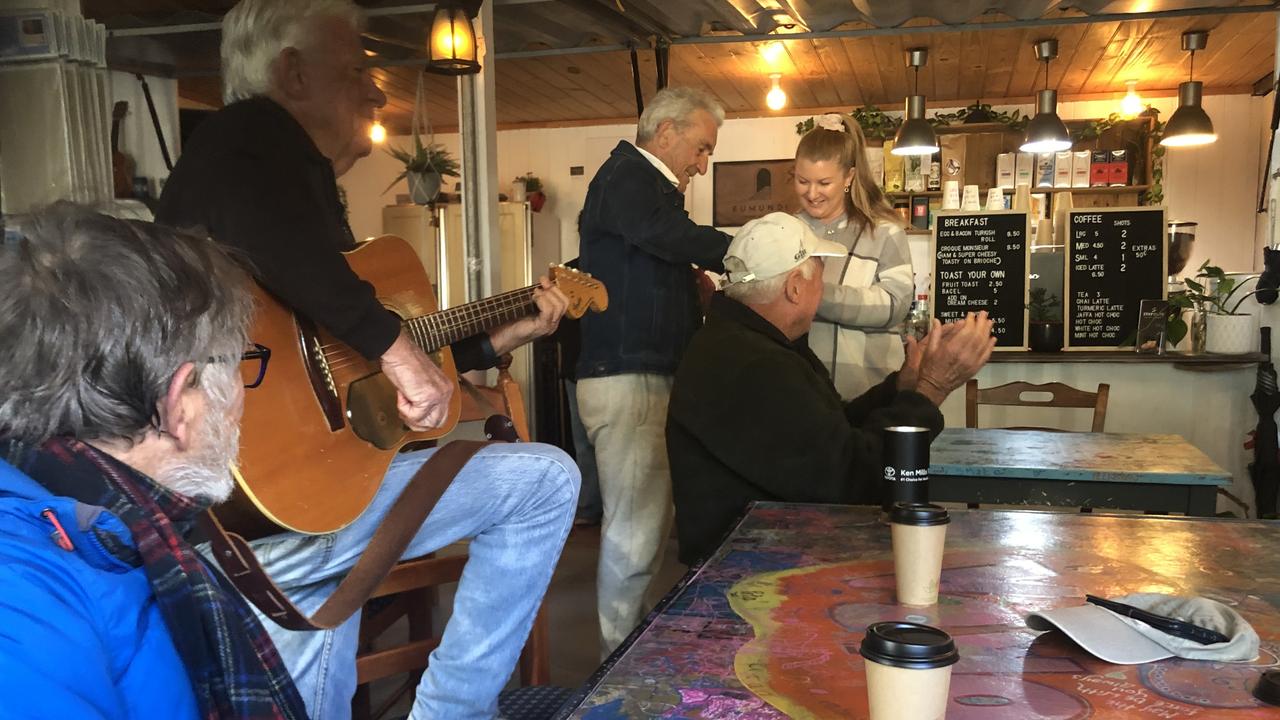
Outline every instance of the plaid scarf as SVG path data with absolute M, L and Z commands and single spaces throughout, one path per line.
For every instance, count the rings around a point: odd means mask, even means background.
M 71 438 L 54 438 L 27 454 L 20 465 L 29 476 L 57 495 L 100 506 L 119 517 L 130 530 L 137 551 L 105 533 L 96 533 L 110 552 L 129 564 L 143 566 L 164 620 L 191 681 L 203 719 L 306 720 L 306 709 L 273 643 L 239 594 L 219 572 L 212 570 L 182 537 L 206 506 L 166 490 L 147 477 L 102 452 Z

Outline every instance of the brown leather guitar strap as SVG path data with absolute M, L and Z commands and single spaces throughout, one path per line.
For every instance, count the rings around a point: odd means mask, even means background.
M 212 513 L 202 514 L 202 525 L 209 538 L 215 558 L 235 587 L 277 624 L 289 630 L 321 630 L 336 627 L 358 611 L 402 556 L 410 542 L 457 474 L 476 452 L 490 443 L 477 441 L 457 440 L 440 447 L 414 474 L 373 535 L 366 549 L 329 599 L 309 617 L 299 610 L 271 580 L 254 555 L 248 542 L 240 535 L 226 531 Z

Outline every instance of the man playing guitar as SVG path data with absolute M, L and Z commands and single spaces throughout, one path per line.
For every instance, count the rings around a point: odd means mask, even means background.
M 444 423 L 454 385 L 401 328 L 401 319 L 381 306 L 371 285 L 354 274 L 341 253 L 355 245 L 337 194 L 336 179 L 372 149 L 368 131 L 375 110 L 387 101 L 368 73 L 360 38 L 363 16 L 350 0 L 241 0 L 223 20 L 222 69 L 226 107 L 202 123 L 168 180 L 156 216 L 161 223 L 185 228 L 198 227 L 241 252 L 266 290 L 380 367 L 397 391 L 398 412 L 409 429 L 426 430 Z M 529 631 L 573 519 L 579 480 L 573 461 L 556 447 L 529 444 L 485 447 L 462 469 L 412 541 L 405 557 L 417 557 L 470 537 L 470 558 L 458 588 L 453 616 L 417 690 L 412 717 L 486 718 L 495 715 L 497 695 L 510 674 Z M 287 532 L 254 542 L 254 553 L 276 583 L 302 611 L 311 612 L 327 598 L 358 557 L 408 479 L 433 451 L 400 454 L 392 463 L 373 502 L 354 523 L 334 533 L 310 536 Z M 320 632 L 293 632 L 265 622 L 314 718 L 348 718 L 355 685 L 355 660 L 359 614 L 336 629 Z M 459 371 L 492 367 L 501 354 L 554 330 L 569 301 L 545 280 L 534 296 L 537 312 L 451 346 Z

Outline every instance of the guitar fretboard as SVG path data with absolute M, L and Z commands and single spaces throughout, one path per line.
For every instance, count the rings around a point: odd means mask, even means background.
M 533 300 L 533 293 L 538 286 L 534 285 L 504 293 L 485 299 L 405 321 L 404 326 L 413 338 L 425 351 L 430 352 L 462 339 L 467 338 L 508 322 L 522 318 L 535 312 L 537 308 Z

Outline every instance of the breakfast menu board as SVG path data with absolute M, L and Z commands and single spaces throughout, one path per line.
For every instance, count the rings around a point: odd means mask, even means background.
M 1163 300 L 1167 298 L 1167 275 L 1165 231 L 1165 211 L 1163 207 L 1130 207 L 1126 208 L 1097 208 L 1069 211 L 1066 242 L 1067 268 L 1064 291 L 1065 348 L 1077 350 L 1111 350 L 1134 345 L 1142 300 Z
M 988 212 L 942 213 L 937 216 L 932 242 L 933 316 L 945 323 L 963 317 L 966 313 L 986 310 L 993 321 L 998 350 L 1026 349 L 1028 333 L 1026 308 L 1029 271 L 1029 236 L 1028 213 L 1019 211 L 992 211 Z

